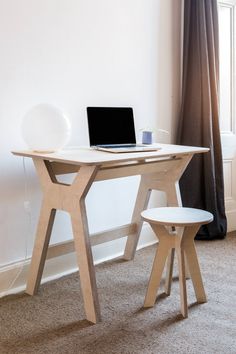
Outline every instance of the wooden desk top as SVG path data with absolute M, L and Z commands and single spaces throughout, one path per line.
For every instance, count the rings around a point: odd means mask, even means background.
M 156 159 L 166 157 L 183 155 L 208 152 L 210 148 L 206 148 L 187 146 L 168 144 L 153 144 L 158 148 L 160 148 L 160 150 L 148 152 L 124 153 L 112 153 L 101 151 L 95 150 L 88 147 L 79 147 L 75 149 L 66 149 L 53 153 L 45 153 L 30 151 L 14 151 L 12 152 L 14 155 L 33 158 L 39 158 L 45 160 L 61 162 L 76 165 L 102 165 L 126 162 L 132 161 L 136 161 L 150 159 Z

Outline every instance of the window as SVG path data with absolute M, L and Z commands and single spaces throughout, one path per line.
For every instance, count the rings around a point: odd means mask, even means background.
M 219 16 L 219 43 L 220 51 L 219 55 L 220 63 L 220 126 L 222 134 L 235 134 L 235 87 L 235 40 L 235 20 L 236 0 L 222 0 L 218 2 Z

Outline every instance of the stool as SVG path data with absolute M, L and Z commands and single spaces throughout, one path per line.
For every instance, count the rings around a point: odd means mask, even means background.
M 188 315 L 186 283 L 185 256 L 198 303 L 203 303 L 207 301 L 204 289 L 194 242 L 194 238 L 201 225 L 209 223 L 213 220 L 213 215 L 206 211 L 198 209 L 179 207 L 164 207 L 160 208 L 147 209 L 141 213 L 142 218 L 150 224 L 159 241 L 150 277 L 147 291 L 144 303 L 144 307 L 150 307 L 154 306 L 158 289 L 160 284 L 161 278 L 168 255 L 170 254 L 170 258 L 168 264 L 166 284 L 166 292 L 169 296 L 173 270 L 173 264 L 174 252 L 176 251 L 178 260 L 179 278 L 181 306 L 181 312 L 185 319 Z

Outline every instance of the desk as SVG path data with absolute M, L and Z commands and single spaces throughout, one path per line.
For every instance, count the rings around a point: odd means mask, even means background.
M 210 149 L 204 148 L 158 144 L 162 148 L 158 151 L 146 152 L 115 154 L 83 148 L 75 150 L 66 150 L 55 153 L 46 154 L 27 151 L 14 151 L 13 154 L 32 158 L 41 184 L 43 195 L 42 203 L 28 279 L 26 292 L 31 295 L 35 294 L 39 287 L 48 250 L 49 242 L 54 221 L 56 210 L 63 210 L 70 213 L 74 239 L 74 245 L 77 256 L 83 300 L 87 319 L 94 323 L 98 322 L 101 318 L 93 259 L 91 249 L 91 243 L 98 244 L 128 235 L 123 258 L 130 261 L 134 257 L 142 226 L 140 215 L 141 211 L 147 208 L 151 190 L 160 190 L 166 192 L 168 206 L 176 206 L 181 205 L 181 200 L 178 183 L 181 176 L 194 154 L 206 152 Z M 90 238 L 85 203 L 85 199 L 93 182 L 123 177 L 141 174 L 140 183 L 132 217 L 131 223 L 115 229 L 105 231 Z M 70 173 L 77 173 L 72 184 L 59 183 L 56 176 Z

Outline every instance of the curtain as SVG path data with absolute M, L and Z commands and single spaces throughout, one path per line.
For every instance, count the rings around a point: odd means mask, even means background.
M 183 55 L 183 72 L 182 105 L 177 140 L 177 144 L 207 147 L 211 148 L 209 153 L 195 155 L 180 181 L 180 186 L 183 203 L 183 206 L 199 208 L 209 211 L 214 214 L 214 221 L 207 225 L 202 226 L 198 233 L 196 238 L 201 239 L 209 239 L 222 238 L 226 235 L 227 225 L 225 213 L 224 196 L 223 171 L 221 144 L 220 138 L 219 117 L 218 83 L 219 79 L 219 45 L 217 0 L 185 0 L 184 7 L 184 32 Z

